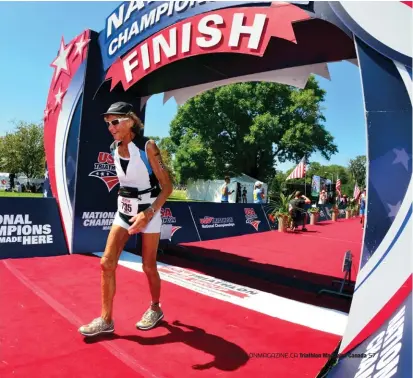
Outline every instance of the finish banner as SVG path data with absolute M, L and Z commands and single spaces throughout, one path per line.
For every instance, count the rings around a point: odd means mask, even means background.
M 111 91 L 120 82 L 125 91 L 150 73 L 168 64 L 184 59 L 205 54 L 222 53 L 233 53 L 263 56 L 272 36 L 292 42 L 296 42 L 292 22 L 310 18 L 303 10 L 293 7 L 244 7 L 238 8 L 222 9 L 193 17 L 177 23 L 152 36 L 135 47 L 123 57 L 118 59 L 109 69 L 105 79 L 111 79 Z
M 117 58 L 127 53 L 131 48 L 147 39 L 156 33 L 184 19 L 208 12 L 224 8 L 253 5 L 255 6 L 264 5 L 271 5 L 271 1 L 254 2 L 250 1 L 179 1 L 169 0 L 167 1 L 125 1 L 114 10 L 106 19 L 106 26 L 99 36 L 99 43 L 102 54 L 102 58 L 105 70 L 111 66 Z

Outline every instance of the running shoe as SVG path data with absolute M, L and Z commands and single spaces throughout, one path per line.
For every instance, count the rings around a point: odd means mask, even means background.
M 137 328 L 143 330 L 148 330 L 155 327 L 163 318 L 164 316 L 163 311 L 160 309 L 156 311 L 149 307 L 142 317 L 142 318 L 136 325 Z
M 90 323 L 86 325 L 84 325 L 79 328 L 79 332 L 83 335 L 88 337 L 95 336 L 106 333 L 113 333 L 114 331 L 114 324 L 113 320 L 109 323 L 108 323 L 102 318 L 100 317 L 95 319 Z

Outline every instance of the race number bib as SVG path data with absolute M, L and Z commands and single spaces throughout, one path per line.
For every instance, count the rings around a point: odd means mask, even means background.
M 129 216 L 134 216 L 138 213 L 138 209 L 139 205 L 138 199 L 132 198 L 125 198 L 119 195 L 118 200 L 118 210 L 119 212 Z

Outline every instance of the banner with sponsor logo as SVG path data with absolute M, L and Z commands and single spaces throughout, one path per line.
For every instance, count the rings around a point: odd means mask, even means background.
M 68 253 L 57 205 L 56 200 L 47 198 L 15 198 L 0 198 L 0 259 L 10 258 L 39 257 L 63 255 Z
M 317 196 L 320 192 L 320 188 L 321 184 L 320 180 L 320 176 L 318 176 L 314 175 L 312 179 L 311 191 L 311 195 L 313 196 Z
M 330 220 L 332 219 L 331 212 L 331 205 L 322 205 L 320 204 L 316 206 L 319 208 L 319 221 L 325 221 Z
M 209 203 L 190 203 L 190 208 L 201 240 L 209 240 L 260 232 L 269 231 L 270 228 L 264 212 L 262 206 L 258 204 L 231 204 Z
M 200 241 L 199 235 L 193 219 L 191 213 L 189 202 L 167 201 L 161 210 L 162 221 L 164 225 L 172 225 L 171 239 L 170 241 L 174 244 L 189 242 Z

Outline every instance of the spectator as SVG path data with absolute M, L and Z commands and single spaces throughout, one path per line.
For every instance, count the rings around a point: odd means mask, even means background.
M 308 231 L 305 227 L 307 220 L 307 213 L 305 210 L 305 204 L 311 204 L 311 200 L 306 196 L 302 195 L 300 191 L 295 192 L 295 198 L 290 201 L 290 213 L 292 220 L 292 231 L 295 231 L 298 227 L 301 222 L 302 224 L 302 231 Z
M 230 177 L 228 176 L 225 177 L 225 182 L 221 188 L 221 203 L 228 203 L 229 201 L 229 195 L 233 194 L 234 193 L 234 189 L 232 192 L 229 192 L 229 190 L 228 186 L 230 183 Z
M 324 189 L 320 192 L 318 204 L 321 205 L 325 205 L 328 199 L 328 197 L 326 192 Z
M 258 181 L 255 184 L 254 191 L 253 193 L 254 203 L 264 203 L 264 197 L 265 199 L 264 191 L 262 187 L 262 183 Z
M 366 202 L 367 197 L 366 192 L 366 188 L 364 188 L 360 196 L 359 202 L 360 210 L 360 222 L 362 226 L 362 229 L 364 229 L 365 220 Z
M 247 190 L 245 186 L 244 187 L 242 193 L 242 203 L 247 203 Z

